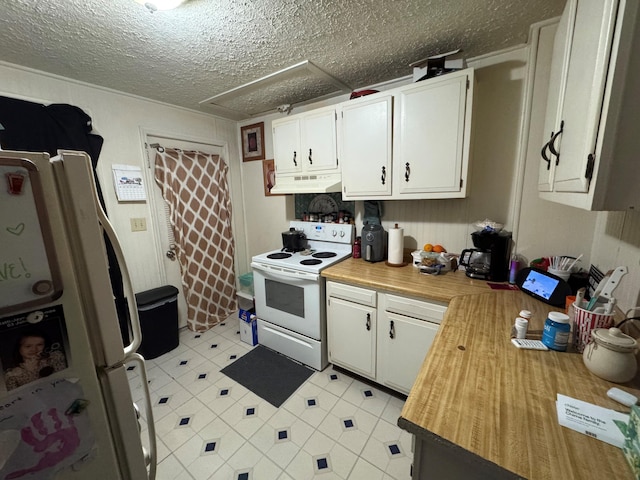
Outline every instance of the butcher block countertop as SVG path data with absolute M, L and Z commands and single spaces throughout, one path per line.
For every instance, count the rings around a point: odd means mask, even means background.
M 427 275 L 419 273 L 418 269 L 410 264 L 400 267 L 387 266 L 385 262 L 370 263 L 362 259 L 349 258 L 322 271 L 322 276 L 330 280 L 396 293 L 402 295 L 447 303 L 456 296 L 480 293 L 492 291 L 485 281 L 468 278 L 463 271 L 448 272 L 440 275 Z
M 524 308 L 533 312 L 528 338 L 540 339 L 547 312 L 555 309 L 519 291 L 493 290 L 483 281 L 470 279 L 461 271 L 432 276 L 420 274 L 414 266 L 397 267 L 350 258 L 324 270 L 322 276 L 331 280 L 449 304 L 436 338 L 425 359 L 398 421 L 398 425 L 421 439 L 428 447 L 435 444 L 452 452 L 454 458 L 479 467 L 474 478 L 489 478 L 481 473 L 484 464 L 498 466 L 520 477 L 532 479 L 634 478 L 621 449 L 559 425 L 555 405 L 557 393 L 608 408 L 624 411 L 629 409 L 606 397 L 608 388 L 618 386 L 640 398 L 640 373 L 633 381 L 621 386 L 599 379 L 587 370 L 580 355 L 570 346 L 568 352 L 524 350 L 515 348 L 510 341 L 511 328 L 519 311 Z
M 573 352 L 522 350 L 513 347 L 509 340 L 512 323 L 521 308 L 534 312 L 529 329 L 531 338 L 539 338 L 549 307 L 519 291 L 501 291 L 484 294 L 460 296 L 452 299 L 440 329 L 426 358 L 403 409 L 398 424 L 411 433 L 442 444 L 452 443 L 452 448 L 472 453 L 524 478 L 543 479 L 634 478 L 621 449 L 558 425 L 555 403 L 557 393 L 604 407 L 624 411 L 629 409 L 606 397 L 606 390 L 617 385 L 598 378 L 587 371 L 580 354 Z M 640 384 L 637 378 L 622 387 L 640 398 Z

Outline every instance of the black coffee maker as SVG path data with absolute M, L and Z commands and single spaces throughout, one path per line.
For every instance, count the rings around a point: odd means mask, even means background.
M 499 282 L 508 280 L 509 254 L 511 246 L 511 232 L 503 231 L 498 232 L 486 230 L 471 233 L 473 243 L 476 248 L 463 250 L 461 254 L 460 265 L 465 266 L 467 277 Z

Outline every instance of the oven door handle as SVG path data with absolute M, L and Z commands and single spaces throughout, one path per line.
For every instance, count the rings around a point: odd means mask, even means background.
M 267 266 L 253 262 L 251 264 L 252 268 L 261 272 L 266 276 L 274 279 L 285 278 L 302 281 L 310 281 L 317 282 L 319 277 L 317 274 L 275 267 Z

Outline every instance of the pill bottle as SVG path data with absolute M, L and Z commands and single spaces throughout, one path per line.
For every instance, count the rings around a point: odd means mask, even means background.
M 526 338 L 526 334 L 528 329 L 528 320 L 521 317 L 517 317 L 514 324 L 512 333 L 512 337 L 520 339 Z
M 553 311 L 549 313 L 544 325 L 542 339 L 542 343 L 551 349 L 559 351 L 566 351 L 568 343 L 570 328 L 570 317 L 564 313 Z
M 527 320 L 531 320 L 532 316 L 532 312 L 528 310 L 521 310 L 518 316 Z

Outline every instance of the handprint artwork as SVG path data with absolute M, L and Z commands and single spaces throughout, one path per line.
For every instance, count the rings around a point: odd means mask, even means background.
M 37 413 L 31 417 L 32 426 L 24 427 L 21 431 L 21 439 L 33 448 L 33 452 L 40 455 L 38 462 L 29 468 L 18 470 L 5 476 L 6 480 L 21 478 L 25 475 L 53 467 L 75 452 L 80 443 L 77 430 L 73 424 L 73 417 L 62 414 L 68 425 L 64 426 L 57 409 L 51 408 L 46 413 L 52 422 L 48 426 L 43 419 L 43 412 Z
M 73 466 L 90 455 L 94 446 L 94 439 L 86 410 L 70 415 L 66 413 L 75 400 L 83 398 L 81 386 L 63 379 L 52 380 L 43 380 L 33 383 L 33 388 L 2 400 L 5 408 L 0 409 L 0 480 L 26 479 L 31 480 L 48 480 L 54 477 L 61 469 Z

